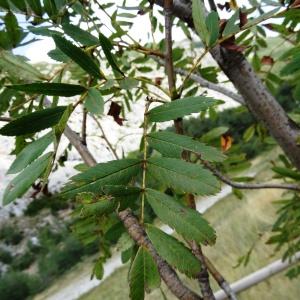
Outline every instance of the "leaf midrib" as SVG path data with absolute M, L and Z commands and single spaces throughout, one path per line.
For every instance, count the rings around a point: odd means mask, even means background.
M 167 170 L 175 174 L 178 174 L 184 177 L 191 178 L 193 180 L 198 181 L 199 179 L 198 177 L 190 176 L 190 177 L 187 175 L 182 173 L 176 172 L 175 171 L 170 169 L 166 167 L 163 167 L 159 165 L 148 161 L 148 163 L 152 164 L 159 168 Z M 205 185 L 212 187 L 215 189 L 218 187 L 215 186 L 205 182 Z M 201 183 L 203 183 L 202 180 Z
M 89 182 L 80 186 L 77 187 L 77 188 L 65 191 L 65 194 L 69 193 L 73 193 L 77 191 L 75 190 L 81 189 L 90 185 L 98 184 L 97 183 L 97 182 L 106 178 L 113 175 L 120 173 L 137 165 L 141 163 L 141 161 L 139 161 L 131 165 L 124 168 L 120 169 L 116 172 L 110 173 L 102 177 L 95 180 L 96 181 Z M 74 181 L 74 184 L 76 184 L 76 181 Z

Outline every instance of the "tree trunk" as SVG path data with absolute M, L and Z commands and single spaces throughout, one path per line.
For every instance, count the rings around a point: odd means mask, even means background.
M 300 137 L 300 128 L 292 121 L 291 121 L 283 109 L 280 105 L 267 89 L 259 78 L 255 73 L 250 65 L 242 54 L 224 49 L 219 46 L 215 46 L 210 52 L 223 71 L 232 82 L 237 90 L 243 97 L 246 105 L 258 121 L 262 122 L 266 126 L 270 133 L 281 147 L 287 156 L 298 170 L 300 170 L 300 148 L 297 142 L 297 138 Z M 175 0 L 173 4 L 173 14 L 183 20 L 193 29 L 192 9 L 190 0 Z M 155 3 L 161 6 L 163 5 L 163 0 L 156 0 Z

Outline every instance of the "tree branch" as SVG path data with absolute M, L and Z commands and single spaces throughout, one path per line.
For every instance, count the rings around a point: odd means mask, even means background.
M 242 189 L 284 189 L 296 191 L 300 191 L 300 185 L 281 183 L 282 184 L 270 183 L 245 183 L 235 182 L 233 181 L 214 167 L 212 164 L 206 161 L 200 159 L 203 165 L 208 169 L 217 177 L 223 182 L 233 187 L 233 188 Z
M 215 91 L 224 95 L 239 103 L 240 104 L 245 105 L 245 102 L 242 96 L 220 85 L 209 81 L 205 79 L 198 74 L 192 73 L 194 74 L 190 74 L 190 79 L 198 83 L 201 87 L 209 89 Z M 186 76 L 190 73 L 188 71 L 181 68 L 174 68 L 174 72 L 180 75 Z M 151 56 L 152 59 L 158 63 L 162 65 L 166 62 L 162 59 L 155 57 L 156 56 Z
M 176 99 L 178 95 L 177 94 L 175 82 L 175 76 L 173 63 L 172 50 L 172 9 L 173 1 L 171 0 L 165 0 L 164 3 L 165 25 L 165 45 L 166 49 L 165 54 L 165 65 L 166 73 L 168 78 L 168 82 L 170 95 L 172 100 Z
M 210 8 L 212 11 L 217 11 L 217 8 L 214 0 L 208 0 Z
M 112 153 L 117 160 L 119 159 L 119 157 L 115 149 L 110 142 L 105 133 L 103 127 L 102 127 L 100 122 L 98 121 L 96 117 L 92 116 L 92 117 L 101 131 L 102 135 L 103 140 L 104 139 Z
M 83 144 L 81 139 L 79 135 L 75 132 L 67 125 L 64 131 L 64 135 L 68 138 L 70 142 L 75 148 L 79 153 L 84 162 L 89 166 L 92 166 L 96 164 L 97 163 L 95 159 L 89 151 L 87 147 Z
M 201 247 L 194 241 L 188 241 L 188 245 L 189 244 L 192 251 L 195 256 L 201 263 L 201 269 L 198 276 L 197 277 L 200 287 L 202 294 L 204 300 L 214 300 L 215 298 L 209 282 L 209 276 L 204 255 L 203 255 Z
M 82 143 L 85 145 L 87 145 L 87 131 L 86 133 L 87 127 L 87 111 L 84 107 L 83 109 L 82 124 Z
M 156 251 L 154 247 L 146 235 L 145 231 L 136 218 L 132 213 L 129 208 L 125 210 L 118 213 L 119 217 L 122 221 L 132 239 L 140 246 L 147 248 L 157 265 L 161 277 L 164 281 L 173 294 L 179 299 L 186 300 L 198 300 L 202 299 L 202 298 L 186 287 L 181 281 L 174 270 L 170 267 L 168 263 L 161 258 Z
M 300 148 L 297 142 L 297 138 L 300 134 L 300 129 L 287 115 L 281 106 L 266 88 L 244 56 L 239 52 L 228 50 L 221 46 L 217 45 L 210 52 L 223 71 L 231 81 L 239 92 L 243 97 L 247 106 L 254 116 L 266 126 L 271 134 L 276 140 L 286 154 L 298 170 L 300 170 Z M 178 17 L 185 22 L 192 28 L 194 28 L 192 13 L 192 1 L 186 0 L 174 0 L 174 4 L 172 8 L 173 15 Z M 163 0 L 154 0 L 156 4 L 163 6 Z
M 0 117 L 0 121 L 3 122 L 9 122 L 13 120 L 9 117 Z
M 196 82 L 202 87 L 215 91 L 224 95 L 243 105 L 245 104 L 243 97 L 218 84 L 213 83 L 196 74 L 191 74 L 189 78 Z M 189 72 L 183 69 L 180 68 L 176 68 L 174 69 L 176 73 L 182 75 L 187 76 Z
M 205 262 L 205 264 L 210 273 L 214 278 L 220 287 L 228 297 L 228 299 L 233 300 L 237 300 L 235 293 L 228 282 L 225 279 L 214 266 L 211 262 L 207 257 L 203 255 Z

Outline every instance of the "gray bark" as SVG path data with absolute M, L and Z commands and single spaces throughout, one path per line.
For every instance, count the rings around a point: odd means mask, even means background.
M 201 300 L 202 298 L 182 284 L 182 283 L 174 270 L 159 256 L 154 247 L 148 238 L 145 232 L 141 226 L 138 221 L 132 213 L 130 209 L 127 209 L 118 213 L 120 219 L 121 219 L 129 234 L 138 245 L 146 247 L 156 263 L 161 277 L 164 281 L 170 290 L 178 299 L 187 300 Z
M 287 115 L 281 106 L 267 89 L 259 78 L 243 55 L 239 53 L 216 46 L 210 52 L 223 71 L 231 81 L 244 100 L 246 105 L 258 121 L 263 123 L 281 147 L 287 156 L 298 170 L 300 170 L 300 148 L 297 143 L 297 139 L 300 135 L 300 129 Z M 183 20 L 193 29 L 191 0 L 175 0 L 173 7 L 173 14 Z M 162 6 L 164 0 L 156 0 L 155 3 Z

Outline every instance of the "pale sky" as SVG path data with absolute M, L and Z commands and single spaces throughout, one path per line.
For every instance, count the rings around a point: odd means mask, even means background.
M 42 40 L 28 45 L 24 47 L 19 48 L 14 51 L 17 54 L 21 54 L 26 56 L 30 60 L 35 63 L 36 62 L 44 61 L 51 62 L 51 60 L 46 53 L 55 48 L 54 41 L 50 38 L 41 36 L 37 36 Z M 147 42 L 151 38 L 150 33 L 150 23 L 148 14 L 143 16 L 139 15 L 135 18 L 129 21 L 133 21 L 133 25 L 129 32 L 129 33 L 134 39 L 139 40 L 143 43 Z M 184 40 L 185 36 L 181 30 L 174 27 L 173 34 L 173 39 L 178 42 Z M 127 7 L 138 6 L 139 1 L 133 0 L 127 0 Z M 157 29 L 155 34 L 155 38 L 159 41 L 163 36 Z M 231 15 L 224 11 L 220 12 L 222 18 L 227 18 Z M 247 5 L 248 1 L 246 0 L 242 0 L 237 2 L 240 6 Z M 99 16 L 104 22 L 107 17 L 101 12 L 99 12 Z M 153 14 L 161 21 L 161 15 L 157 13 L 156 9 Z M 123 0 L 116 0 L 115 2 L 120 5 L 122 5 Z M 107 29 L 103 28 L 103 32 L 107 34 L 110 32 Z M 222 3 L 225 1 L 216 1 Z M 133 13 L 137 11 L 129 11 Z M 128 12 L 127 10 L 122 12 Z

